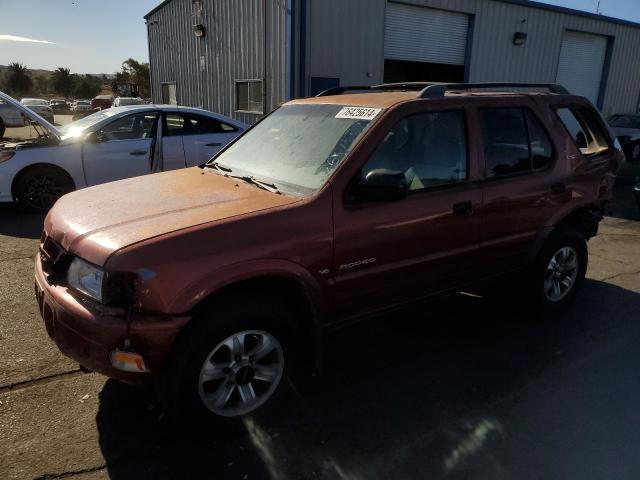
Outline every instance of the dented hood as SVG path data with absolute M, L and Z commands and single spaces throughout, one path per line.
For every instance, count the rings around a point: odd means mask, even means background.
M 161 235 L 190 227 L 297 202 L 299 198 L 271 193 L 239 180 L 231 179 L 196 167 L 187 169 L 144 176 L 110 183 L 77 191 L 64 196 L 56 203 L 45 220 L 45 232 L 65 249 L 97 265 L 103 265 L 112 253 L 126 246 Z

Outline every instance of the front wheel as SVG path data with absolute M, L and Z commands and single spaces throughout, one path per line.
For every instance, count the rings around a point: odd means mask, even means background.
M 31 211 L 41 213 L 47 212 L 61 196 L 74 190 L 74 184 L 70 177 L 63 171 L 56 167 L 44 166 L 36 166 L 23 171 L 16 180 L 14 194 L 19 203 Z
M 291 336 L 293 321 L 287 308 L 269 299 L 254 301 L 250 305 L 229 301 L 201 313 L 183 332 L 173 348 L 159 383 L 159 392 L 162 400 L 172 417 L 197 425 L 200 421 L 233 424 L 242 416 L 268 413 L 282 403 L 296 359 Z
M 588 251 L 586 241 L 583 235 L 575 229 L 561 228 L 557 231 L 552 233 L 536 260 L 532 273 L 531 283 L 539 304 L 543 310 L 552 311 L 560 311 L 567 307 L 575 297 L 585 278 L 588 260 Z

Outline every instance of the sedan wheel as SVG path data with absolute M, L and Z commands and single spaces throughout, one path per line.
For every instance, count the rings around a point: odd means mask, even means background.
M 547 299 L 552 302 L 558 302 L 565 298 L 571 291 L 576 282 L 578 274 L 578 256 L 573 247 L 566 246 L 559 249 L 551 258 L 546 269 L 544 279 L 544 292 Z
M 283 349 L 277 339 L 265 331 L 255 330 L 247 330 L 231 335 L 217 345 L 209 354 L 200 369 L 199 382 L 199 393 L 202 403 L 214 414 L 226 417 L 236 417 L 248 414 L 262 405 L 272 396 L 282 379 L 284 368 L 284 358 Z

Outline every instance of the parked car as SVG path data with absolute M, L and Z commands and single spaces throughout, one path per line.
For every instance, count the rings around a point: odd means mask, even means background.
M 290 383 L 283 379 L 320 362 L 323 330 L 514 271 L 524 271 L 520 287 L 547 312 L 568 307 L 585 277 L 588 239 L 596 234 L 603 205 L 610 199 L 616 172 L 624 156 L 607 124 L 586 98 L 569 95 L 561 87 L 550 87 L 561 94 L 478 92 L 482 85 L 421 85 L 411 84 L 335 90 L 318 98 L 291 101 L 267 116 L 204 166 L 122 181 L 65 195 L 46 217 L 40 255 L 36 260 L 36 292 L 46 329 L 64 353 L 94 371 L 131 382 L 157 381 L 164 402 L 172 414 L 222 421 L 261 411 L 278 400 Z
M 68 109 L 66 101 L 61 99 L 53 99 L 49 101 L 49 105 L 55 114 L 56 111 L 57 112 L 66 112 Z
M 90 100 L 76 100 L 73 105 L 73 112 L 86 112 L 92 110 L 91 104 Z
M 114 108 L 115 107 L 133 105 L 143 105 L 144 103 L 142 99 L 137 97 L 116 97 L 113 103 Z
M 102 109 L 106 109 L 111 107 L 114 99 L 114 97 L 110 95 L 98 95 L 91 100 L 91 107 L 94 109 L 98 108 Z
M 25 122 L 23 117 L 19 110 L 12 105 L 6 102 L 0 98 L 0 139 L 4 138 L 4 135 L 7 128 L 14 127 L 20 127 L 24 126 Z
M 49 102 L 43 99 L 29 98 L 23 98 L 20 103 L 24 106 L 33 111 L 51 123 L 54 121 L 54 116 L 52 108 L 49 106 Z
M 84 187 L 150 173 L 198 165 L 206 162 L 225 145 L 245 130 L 247 125 L 230 118 L 200 109 L 149 105 L 114 108 L 98 112 L 58 128 L 19 104 L 0 91 L 0 98 L 20 109 L 39 124 L 37 137 L 17 144 L 0 142 L 0 202 L 16 201 L 33 210 L 45 211 L 64 193 Z
M 636 161 L 640 159 L 640 112 L 633 114 L 619 114 L 611 116 L 608 121 L 614 132 L 621 144 L 628 160 L 632 161 Z

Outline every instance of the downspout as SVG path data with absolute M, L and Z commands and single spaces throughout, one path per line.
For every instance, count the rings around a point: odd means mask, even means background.
M 268 84 L 267 81 L 268 80 L 267 69 L 268 60 L 267 53 L 267 42 L 268 38 L 267 29 L 268 24 L 267 19 L 267 4 L 268 0 L 263 0 L 263 14 L 264 18 L 263 23 L 263 86 L 262 90 L 263 104 L 263 115 L 269 112 L 267 101 L 268 100 L 267 91 Z

